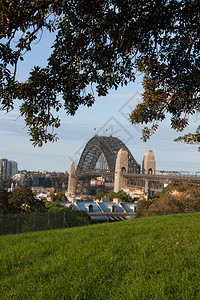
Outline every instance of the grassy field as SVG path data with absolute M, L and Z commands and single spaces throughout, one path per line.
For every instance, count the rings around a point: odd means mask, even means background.
M 154 299 L 158 300 L 167 299 L 200 299 L 200 214 L 182 214 L 135 219 L 116 223 L 93 225 L 83 227 L 32 233 L 27 234 L 4 236 L 0 237 L 0 299 L 36 299 L 40 300 L 57 299 L 103 299 Z

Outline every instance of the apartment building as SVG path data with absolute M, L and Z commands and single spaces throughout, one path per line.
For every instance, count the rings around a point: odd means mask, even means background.
M 2 181 L 8 178 L 10 178 L 16 174 L 18 173 L 18 166 L 17 162 L 8 160 L 8 159 L 3 158 L 1 159 L 0 157 L 0 181 Z

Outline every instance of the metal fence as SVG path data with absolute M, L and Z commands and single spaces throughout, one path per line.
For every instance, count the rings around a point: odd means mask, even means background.
M 34 214 L 16 215 L 0 215 L 0 235 L 13 234 L 38 231 L 43 230 L 47 230 L 63 228 L 77 226 L 86 225 L 90 224 L 90 218 L 83 212 L 79 212 L 63 210 L 62 211 L 45 213 Z

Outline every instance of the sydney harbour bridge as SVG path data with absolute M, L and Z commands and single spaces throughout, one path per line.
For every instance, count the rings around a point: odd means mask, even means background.
M 90 139 L 84 148 L 76 169 L 73 162 L 70 167 L 68 189 L 68 194 L 88 194 L 91 178 L 96 178 L 100 177 L 105 178 L 112 178 L 114 182 L 114 191 L 118 191 L 122 188 L 129 188 L 138 187 L 143 189 L 146 193 L 151 192 L 162 191 L 165 183 L 178 182 L 182 180 L 188 180 L 200 184 L 200 179 L 199 172 L 192 176 L 189 172 L 173 171 L 156 171 L 155 167 L 152 167 L 152 161 L 149 162 L 151 167 L 149 169 L 147 161 L 147 168 L 141 168 L 126 145 L 118 138 L 111 136 L 100 136 L 96 135 Z

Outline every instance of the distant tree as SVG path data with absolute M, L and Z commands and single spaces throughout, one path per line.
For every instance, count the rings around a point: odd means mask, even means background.
M 151 201 L 144 199 L 140 199 L 137 203 L 137 210 L 141 210 L 145 211 L 149 209 L 149 206 L 153 203 Z
M 138 202 L 138 209 L 142 210 L 157 211 L 177 211 L 181 212 L 196 211 L 200 211 L 200 186 L 197 185 L 190 182 L 179 182 L 181 183 L 173 184 L 169 184 L 160 194 L 155 197 L 150 201 L 142 201 L 142 200 Z
M 45 205 L 45 207 L 49 212 L 62 210 L 64 209 L 68 209 L 64 207 L 63 206 L 56 202 L 54 202 L 44 201 Z
M 8 178 L 0 182 L 0 188 L 3 188 L 1 189 L 5 188 L 6 188 L 6 189 L 11 187 L 12 181 L 12 179 L 10 178 Z
M 51 198 L 52 196 L 53 201 L 68 201 L 68 199 L 65 195 L 65 194 L 61 192 L 57 192 L 56 194 L 52 193 L 50 193 Z
M 14 190 L 10 196 L 9 199 L 9 205 L 14 208 L 15 213 L 23 213 L 40 212 L 45 210 L 45 206 L 43 201 L 41 200 L 36 199 L 30 188 L 26 187 L 21 187 L 14 189 Z
M 61 192 L 57 192 L 57 196 L 56 194 L 57 198 L 57 201 L 68 201 L 68 199 L 65 195 L 65 194 Z
M 133 202 L 133 198 L 128 194 L 122 190 L 120 190 L 117 194 L 116 192 L 116 196 L 113 198 L 117 197 L 115 198 L 119 198 L 123 201 L 121 202 Z
M 144 93 L 142 95 L 143 102 L 136 107 L 130 116 L 131 123 L 152 124 L 143 128 L 143 137 L 145 141 L 158 127 L 158 122 L 163 120 L 168 112 L 171 116 L 171 127 L 179 132 L 189 125 L 189 116 L 199 112 L 200 108 L 199 94 L 200 88 L 200 28 L 199 24 L 200 6 L 198 0 L 134 0 L 130 1 L 108 0 L 31 0 L 7 0 L 0 3 L 0 96 L 2 109 L 8 111 L 13 108 L 15 99 L 19 99 L 21 103 L 20 113 L 24 118 L 33 144 L 39 146 L 48 141 L 55 141 L 57 138 L 54 130 L 60 126 L 59 111 L 63 106 L 67 114 L 74 115 L 80 105 L 91 106 L 95 100 L 95 88 L 98 96 L 106 96 L 110 89 L 119 87 L 135 81 L 136 73 L 140 72 L 144 75 L 143 80 Z M 43 68 L 37 66 L 33 68 L 25 82 L 18 82 L 16 77 L 18 62 L 24 60 L 26 52 L 31 51 L 33 43 L 39 40 L 45 30 L 56 35 L 47 66 Z M 190 143 L 200 143 L 200 126 L 195 132 L 176 139 Z M 62 94 L 63 101 L 58 95 Z
M 101 199 L 101 198 L 106 196 L 108 193 L 108 191 L 102 188 L 97 188 L 95 196 L 95 199 Z
M 133 202 L 133 199 L 129 196 L 131 195 L 129 195 L 122 190 L 116 193 L 112 191 L 107 191 L 106 196 L 106 197 L 110 199 L 110 201 L 113 201 L 114 198 L 119 198 L 123 201 L 121 202 Z
M 6 214 L 11 212 L 11 208 L 8 201 L 9 194 L 7 193 L 8 192 L 2 189 L 0 189 L 0 214 Z

